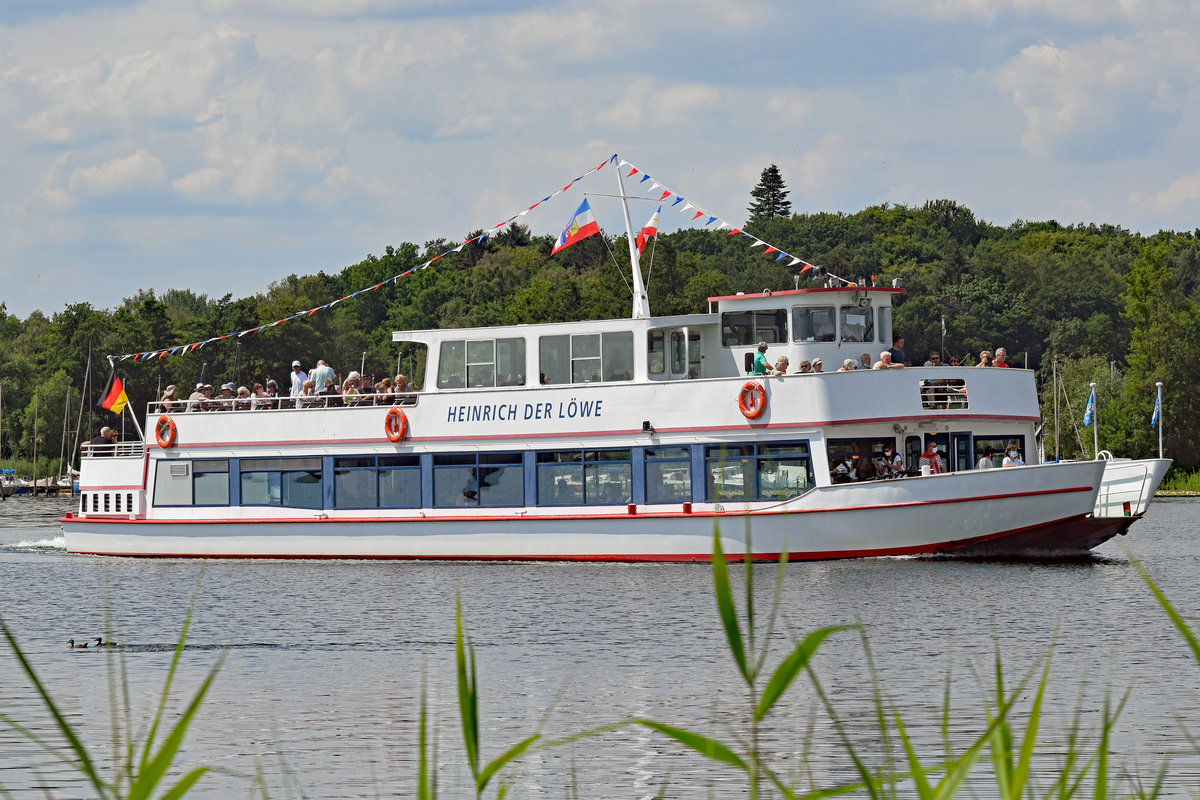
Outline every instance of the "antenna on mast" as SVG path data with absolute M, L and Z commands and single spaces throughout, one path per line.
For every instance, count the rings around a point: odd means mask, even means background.
M 631 260 L 633 284 L 633 294 L 632 319 L 648 319 L 651 315 L 646 289 L 640 267 L 640 263 L 626 197 L 624 190 L 620 167 L 615 170 L 618 180 L 618 186 L 627 232 L 627 238 Z

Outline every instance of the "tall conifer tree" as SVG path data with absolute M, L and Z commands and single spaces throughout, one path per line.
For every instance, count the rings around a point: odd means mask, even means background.
M 748 222 L 759 222 L 778 217 L 788 217 L 791 212 L 791 204 L 787 197 L 788 191 L 777 165 L 772 164 L 763 170 L 760 180 L 751 193 L 754 201 L 748 208 L 750 215 Z

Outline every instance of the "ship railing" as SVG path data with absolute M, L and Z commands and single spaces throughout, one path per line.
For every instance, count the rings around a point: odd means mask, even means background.
M 193 412 L 223 412 L 253 410 L 274 410 L 303 411 L 317 409 L 383 407 L 400 406 L 406 407 L 418 405 L 420 395 L 415 392 L 381 394 L 340 394 L 291 397 L 278 396 L 274 397 L 227 398 L 217 397 L 194 401 L 184 400 L 150 402 L 147 406 L 147 416 Z
M 139 441 L 124 441 L 113 443 L 103 443 L 95 444 L 88 442 L 82 443 L 80 447 L 82 458 L 111 457 L 140 458 L 144 452 L 144 442 Z
M 1151 471 L 1147 465 L 1125 465 L 1126 469 L 1141 471 L 1141 475 L 1107 483 L 1102 481 L 1093 513 L 1095 517 L 1118 517 L 1144 514 L 1152 498 Z

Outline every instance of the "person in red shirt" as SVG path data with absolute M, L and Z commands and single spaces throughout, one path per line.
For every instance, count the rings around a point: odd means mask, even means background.
M 1002 347 L 996 349 L 995 354 L 994 362 L 993 366 L 998 367 L 1006 368 L 1010 367 L 1006 360 L 1006 349 Z
M 931 438 L 927 442 L 926 448 L 920 457 L 919 462 L 920 467 L 928 466 L 931 474 L 941 474 L 947 471 L 943 460 L 937 449 L 936 441 Z

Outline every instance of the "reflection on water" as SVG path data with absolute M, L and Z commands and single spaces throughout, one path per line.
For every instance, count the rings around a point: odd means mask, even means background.
M 190 797 L 248 796 L 251 775 L 261 769 L 274 796 L 357 797 L 412 794 L 416 768 L 416 724 L 423 690 L 439 726 L 440 786 L 448 796 L 469 795 L 457 719 L 454 680 L 454 606 L 459 593 L 478 661 L 486 758 L 538 730 L 551 737 L 641 715 L 692 728 L 732 743 L 745 735 L 745 693 L 725 649 L 706 565 L 534 564 L 149 560 L 66 556 L 56 521 L 69 500 L 21 499 L 0 503 L 0 609 L 77 730 L 94 751 L 107 759 L 112 731 L 107 684 L 109 669 L 124 668 L 137 731 L 151 718 L 193 590 L 198 600 L 181 666 L 176 712 L 223 652 L 227 659 L 181 755 L 181 764 L 217 766 Z M 1189 621 L 1197 622 L 1200 602 L 1191 537 L 1200 500 L 1161 500 L 1130 533 L 1082 562 L 1045 563 L 909 558 L 794 564 L 785 569 L 774 653 L 815 627 L 863 620 L 883 690 L 926 757 L 940 756 L 943 691 L 951 690 L 951 742 L 965 748 L 985 726 L 981 698 L 991 691 L 992 663 L 998 646 L 1012 686 L 1054 648 L 1051 682 L 1035 769 L 1043 790 L 1059 764 L 1075 719 L 1093 734 L 1107 693 L 1132 692 L 1112 745 L 1113 760 L 1151 777 L 1165 754 L 1171 754 L 1170 793 L 1186 796 L 1200 763 L 1178 724 L 1200 711 L 1200 669 L 1135 572 L 1129 555 L 1141 559 Z M 621 729 L 565 747 L 527 755 L 513 767 L 514 796 L 566 796 L 573 781 L 584 797 L 651 797 L 667 783 L 673 795 L 741 797 L 743 785 L 736 771 L 706 763 L 647 729 Z M 762 743 L 779 769 L 822 785 L 854 779 L 848 757 L 810 683 L 800 678 L 762 730 Z M 875 764 L 883 758 L 865 653 L 857 635 L 843 632 L 828 640 L 813 663 L 835 712 L 861 754 Z M 9 731 L 0 729 L 0 783 L 26 797 L 44 786 L 61 796 L 88 796 L 77 775 Z M 0 710 L 52 737 L 52 726 L 8 653 L 0 651 Z M 771 605 L 775 566 L 754 566 L 760 608 Z M 103 635 L 121 646 L 70 651 L 65 642 Z M 973 788 L 976 797 L 995 796 L 985 784 Z M 743 586 L 744 568 L 734 567 L 733 580 Z

